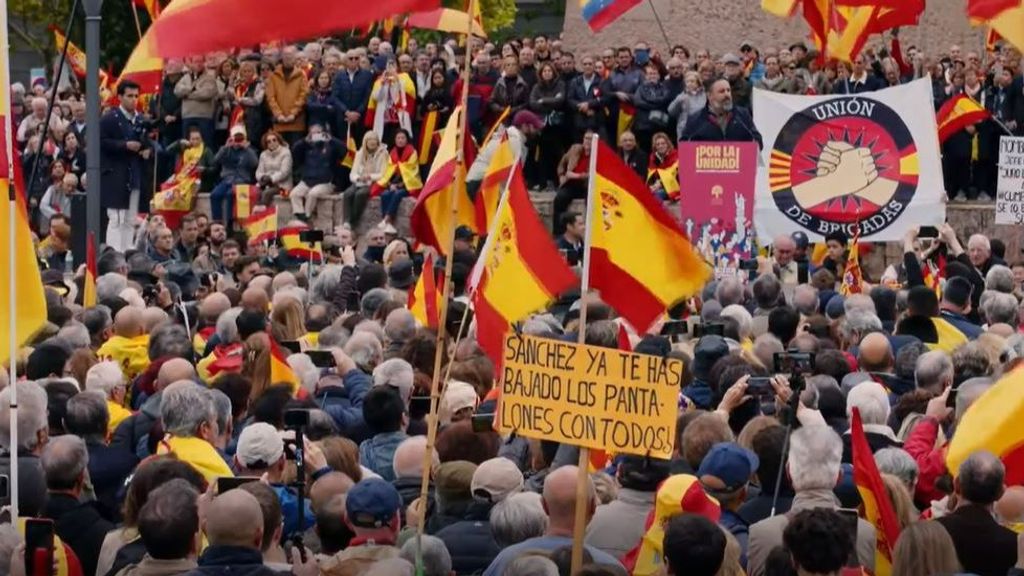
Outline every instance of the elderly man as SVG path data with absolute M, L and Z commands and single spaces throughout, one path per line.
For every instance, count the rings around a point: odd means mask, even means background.
M 9 386 L 0 391 L 0 443 L 7 454 L 0 456 L 0 473 L 10 477 L 11 471 L 10 454 L 16 451 L 18 460 L 18 480 L 20 488 L 18 498 L 19 514 L 26 516 L 37 516 L 41 513 L 46 499 L 44 474 L 39 458 L 49 439 L 47 407 L 48 401 L 46 393 L 41 386 L 31 381 L 22 381 L 15 384 L 18 399 L 17 426 L 18 446 L 11 445 L 10 409 L 12 388 Z M 10 501 L 10 494 L 3 494 L 2 504 L 7 505 Z
M 391 312 L 386 319 L 384 325 L 384 332 L 387 339 L 387 346 L 383 355 L 385 360 L 401 356 L 401 350 L 405 343 L 415 335 L 416 327 L 415 319 L 410 311 L 404 308 L 400 308 Z
M 89 456 L 89 476 L 98 502 L 104 506 L 111 517 L 118 517 L 119 507 L 118 491 L 124 487 L 125 480 L 133 471 L 138 461 L 133 452 L 122 447 L 111 447 L 107 445 L 108 429 L 108 401 L 101 391 L 87 390 L 72 397 L 67 403 L 64 424 L 67 432 L 80 437 L 85 441 Z
M 128 449 L 134 451 L 140 459 L 149 456 L 148 439 L 150 431 L 161 416 L 161 407 L 162 391 L 171 384 L 178 381 L 193 381 L 196 377 L 195 369 L 188 361 L 180 358 L 173 358 L 164 362 L 158 371 L 153 394 L 148 397 L 136 413 L 122 422 L 115 431 L 110 444 L 117 446 L 124 446 Z
M 272 113 L 273 129 L 283 137 L 291 145 L 299 141 L 305 133 L 306 125 L 306 103 L 309 87 L 305 74 L 297 65 L 298 52 L 296 46 L 286 46 L 282 52 L 281 63 L 274 71 L 267 82 L 266 91 L 266 102 Z
M 882 385 L 873 381 L 866 381 L 858 384 L 851 389 L 847 397 L 847 416 L 852 419 L 852 413 L 855 408 L 859 411 L 863 422 L 866 439 L 873 453 L 885 448 L 896 447 L 902 447 L 887 424 L 890 413 L 889 395 Z M 844 447 L 843 456 L 843 463 L 852 463 L 852 446 L 850 433 L 848 430 L 843 436 Z
M 26 143 L 31 136 L 36 135 L 40 135 L 41 129 L 45 123 L 48 107 L 48 103 L 45 97 L 36 97 L 31 100 L 31 114 L 27 115 L 21 122 L 17 130 L 17 141 L 22 144 Z M 54 134 L 62 132 L 65 128 L 65 124 L 58 114 L 53 114 L 50 120 L 49 130 Z
M 403 504 L 402 508 L 403 516 L 406 509 L 413 501 L 420 497 L 423 472 L 424 457 L 426 453 L 426 436 L 420 435 L 410 437 L 402 441 L 395 450 L 393 458 L 393 468 L 395 477 L 392 483 L 402 498 Z M 436 449 L 431 454 L 431 476 L 433 476 L 433 471 L 441 464 Z M 432 500 L 433 496 L 433 484 L 429 486 L 428 498 Z
M 173 453 L 181 460 L 191 465 L 209 482 L 214 482 L 219 476 L 234 476 L 225 459 L 218 453 L 213 444 L 217 436 L 216 411 L 210 391 L 192 381 L 182 380 L 173 383 L 163 390 L 160 405 L 160 413 L 166 438 L 159 444 L 158 453 Z
M 92 366 L 86 374 L 85 389 L 101 393 L 106 400 L 106 404 L 109 420 L 107 435 L 111 435 L 120 423 L 131 416 L 131 411 L 123 407 L 127 391 L 126 381 L 119 365 L 112 361 L 105 361 Z
M 313 525 L 315 520 L 310 501 L 305 499 L 302 527 L 300 527 L 297 493 L 285 483 L 284 474 L 286 461 L 284 440 L 276 429 L 268 423 L 256 422 L 245 427 L 239 436 L 234 462 L 240 476 L 261 477 L 266 475 L 268 483 L 280 501 L 284 525 L 284 536 L 288 537 Z M 311 446 L 304 453 L 304 461 L 314 480 L 331 471 L 318 448 Z
M 772 248 L 772 257 L 770 264 L 773 269 L 783 284 L 794 285 L 799 284 L 798 263 L 796 260 L 796 251 L 797 247 L 795 242 L 790 235 L 782 234 L 774 238 Z
M 331 416 L 340 432 L 347 437 L 359 443 L 369 436 L 363 419 L 362 409 L 363 399 L 373 384 L 369 373 L 363 370 L 349 354 L 337 348 L 331 348 L 335 363 L 334 374 L 326 375 L 320 378 L 317 384 L 315 395 L 316 404 Z M 349 344 L 356 340 L 356 344 L 351 348 L 365 362 L 370 362 L 367 357 L 373 358 L 373 352 L 364 352 L 369 349 L 379 351 L 380 343 L 373 336 L 356 334 L 349 340 Z M 370 336 L 365 340 L 363 336 Z M 375 342 L 376 348 L 372 349 Z
M 838 509 L 838 503 L 832 491 L 840 477 L 842 449 L 842 441 L 836 433 L 823 424 L 801 427 L 792 433 L 786 468 L 795 493 L 790 513 L 773 516 L 750 526 L 747 571 L 752 576 L 764 576 L 766 562 L 771 551 L 782 543 L 782 534 L 793 513 L 812 508 Z M 860 565 L 873 572 L 875 564 L 876 535 L 873 524 L 858 518 L 856 550 Z
M 415 373 L 413 368 L 406 360 L 399 358 L 392 358 L 383 362 L 374 368 L 373 375 L 373 386 L 390 386 L 397 389 L 400 393 L 404 402 L 408 405 L 414 389 L 414 379 Z
M 954 372 L 952 360 L 946 352 L 939 350 L 933 350 L 920 355 L 917 360 L 915 368 L 915 377 L 917 388 L 926 390 L 936 395 L 940 394 L 947 388 L 952 386 L 954 381 Z
M 517 544 L 504 548 L 484 572 L 483 576 L 500 576 L 505 570 L 506 565 L 527 550 L 545 551 L 549 552 L 572 544 L 573 527 L 575 522 L 576 490 L 578 475 L 578 467 L 569 465 L 560 467 L 548 474 L 544 482 L 543 495 L 544 508 L 548 516 L 548 528 L 543 536 L 528 539 Z M 599 549 L 585 544 L 585 549 L 597 563 L 621 566 L 620 562 L 614 557 Z M 596 502 L 596 491 L 592 482 L 588 477 L 587 482 L 588 499 L 585 519 L 588 524 L 594 513 Z
M 196 568 L 196 557 L 199 552 L 199 541 L 197 537 L 200 527 L 198 503 L 199 493 L 184 479 L 175 479 L 159 486 L 149 494 L 145 503 L 138 512 L 137 527 L 141 540 L 145 544 L 146 554 L 140 562 L 127 569 L 123 576 L 137 576 L 186 573 Z
M 346 521 L 355 534 L 349 547 L 320 563 L 321 574 L 325 576 L 344 576 L 363 573 L 378 561 L 398 557 L 401 551 L 395 547 L 401 525 L 400 516 L 401 499 L 398 493 L 390 483 L 377 478 L 369 478 L 356 483 L 346 495 Z
M 186 576 L 212 576 L 216 574 L 245 574 L 249 576 L 275 576 L 279 574 L 263 564 L 262 547 L 264 529 L 274 530 L 272 526 L 264 528 L 262 510 L 257 499 L 247 491 L 236 489 L 218 495 L 209 505 L 202 525 L 209 545 L 198 559 L 198 567 Z
M 81 564 L 83 574 L 94 574 L 102 544 L 107 532 L 113 529 L 114 525 L 103 518 L 92 503 L 82 503 L 81 499 L 88 480 L 89 454 L 85 443 L 79 436 L 65 435 L 54 438 L 43 451 L 42 462 L 48 497 L 42 516 L 54 521 L 54 531 L 74 552 Z
M 711 82 L 708 91 L 707 105 L 703 111 L 692 115 L 684 128 L 681 140 L 686 141 L 755 141 L 760 148 L 763 144 L 761 135 L 754 126 L 749 110 L 733 103 L 733 90 L 729 78 L 719 77 Z M 750 97 L 748 91 L 746 97 Z

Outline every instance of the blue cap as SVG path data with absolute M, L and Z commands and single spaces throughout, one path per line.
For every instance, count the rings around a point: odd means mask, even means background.
M 799 249 L 807 249 L 809 245 L 809 239 L 806 233 L 802 231 L 796 231 L 791 234 L 791 238 Z
M 722 442 L 714 445 L 701 462 L 697 476 L 708 491 L 712 492 L 727 493 L 738 490 L 746 485 L 759 466 L 759 460 L 754 453 L 732 442 Z
M 389 524 L 402 507 L 401 497 L 393 485 L 379 478 L 369 478 L 356 483 L 348 492 L 346 498 L 346 513 L 349 521 L 354 527 L 369 528 L 380 528 Z
M 845 300 L 843 296 L 835 293 L 829 300 L 825 307 L 825 315 L 831 320 L 836 320 L 843 317 L 845 314 Z

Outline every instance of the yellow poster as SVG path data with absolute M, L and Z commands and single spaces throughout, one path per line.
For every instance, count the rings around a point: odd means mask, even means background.
M 562 442 L 617 454 L 624 453 L 669 458 L 672 453 L 678 408 L 678 400 L 684 367 L 681 361 L 605 348 L 575 344 L 555 340 L 512 334 L 506 339 L 504 349 L 499 414 L 496 420 L 501 434 L 515 433 L 526 437 Z

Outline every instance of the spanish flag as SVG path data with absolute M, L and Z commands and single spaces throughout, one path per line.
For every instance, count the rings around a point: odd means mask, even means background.
M 350 169 L 353 167 L 358 148 L 358 146 L 354 137 L 351 123 L 348 123 L 346 131 L 347 135 L 346 142 L 346 153 L 341 162 L 342 166 Z
M 319 242 L 314 243 L 304 242 L 300 239 L 300 234 L 304 231 L 310 230 L 307 225 L 295 225 L 281 228 L 278 231 L 278 237 L 281 243 L 282 247 L 290 257 L 308 261 L 313 260 L 317 262 L 323 262 L 323 257 L 322 248 Z
M 991 115 L 981 104 L 965 94 L 960 94 L 944 103 L 937 113 L 938 132 L 940 143 L 944 143 L 952 135 L 969 126 L 988 119 Z
M 96 306 L 97 302 L 96 282 L 97 276 L 97 269 L 96 254 L 95 237 L 92 231 L 87 234 L 86 257 L 86 265 L 83 290 L 83 307 L 88 308 Z
M 417 148 L 417 152 L 420 165 L 425 165 L 429 163 L 432 157 L 436 134 L 438 130 L 438 124 L 440 111 L 436 110 L 429 110 L 422 120 Z
M 995 29 L 989 27 L 986 34 L 986 39 L 985 43 L 986 51 L 990 52 L 994 52 L 997 47 L 997 43 L 1004 39 L 1002 37 Z
M 511 111 L 511 107 L 506 106 L 491 126 L 483 140 L 481 141 L 483 146 L 486 146 L 497 130 L 505 123 L 509 116 Z
M 505 133 L 493 155 L 482 180 L 474 201 L 475 205 L 478 230 L 484 231 L 489 230 L 491 221 L 495 216 L 501 196 L 509 177 L 513 165 L 516 160 Z
M 903 0 L 898 3 L 880 0 L 857 0 L 851 4 L 838 0 L 804 0 L 803 5 L 803 16 L 812 32 L 812 38 L 817 48 L 824 58 L 852 62 L 860 52 L 867 39 L 871 34 L 883 32 L 894 27 L 915 25 L 924 9 L 924 0 Z
M 248 184 L 236 184 L 233 188 L 232 192 L 234 196 L 234 218 L 239 221 L 248 219 L 253 213 L 253 208 L 256 204 L 258 191 L 256 186 Z
M 134 0 L 135 6 L 145 9 L 151 21 L 152 22 L 156 20 L 160 13 L 161 8 L 159 0 Z
M 462 126 L 461 117 L 463 112 L 459 106 L 452 114 L 445 129 L 428 177 L 411 215 L 410 222 L 413 233 L 424 245 L 431 246 L 444 256 L 449 248 L 447 244 L 454 233 L 452 226 L 466 225 L 478 233 L 475 208 L 465 188 L 465 178 L 466 164 L 458 164 L 456 155 L 458 132 Z M 452 222 L 452 194 L 457 206 L 456 222 Z
M 441 31 L 456 34 L 465 34 L 469 17 L 466 11 L 449 8 L 438 8 L 438 9 L 414 13 L 409 15 L 407 25 L 411 28 L 417 28 Z M 483 26 L 479 10 L 480 2 L 475 2 L 476 8 L 472 24 L 472 34 L 479 37 L 486 38 L 486 33 Z
M 399 114 L 406 114 L 410 119 L 414 116 L 416 108 L 416 86 L 408 74 L 399 72 L 395 77 L 402 89 L 399 100 L 392 103 L 393 109 Z M 368 102 L 367 109 L 364 119 L 365 127 L 372 129 L 374 125 L 378 103 L 377 97 L 371 97 Z M 378 95 L 386 83 L 390 82 L 383 74 L 377 78 L 372 86 L 371 95 Z
M 590 237 L 590 286 L 600 292 L 601 298 L 611 306 L 638 331 L 646 330 L 673 304 L 698 292 L 710 276 L 711 268 L 689 242 L 680 226 L 651 193 L 644 182 L 624 163 L 616 152 L 606 144 L 595 139 L 597 143 L 596 171 L 591 174 L 592 197 L 588 201 L 588 209 L 594 211 L 590 220 L 593 224 L 587 232 Z
M 87 73 L 87 59 L 86 54 L 80 47 L 69 41 L 66 36 L 60 29 L 55 26 L 50 26 L 54 36 L 57 53 L 62 53 L 66 42 L 67 44 L 67 59 L 70 69 L 80 78 L 84 78 Z
M 407 307 L 420 325 L 436 331 L 440 326 L 439 313 L 442 303 L 442 291 L 438 289 L 435 276 L 433 254 L 428 254 L 424 262 L 420 276 L 415 286 L 409 293 Z
M 590 28 L 592 32 L 599 32 L 612 22 L 620 17 L 642 1 L 640 0 L 579 0 L 583 18 Z
M 196 366 L 197 372 L 203 382 L 211 384 L 223 374 L 232 373 L 241 373 L 244 357 L 244 346 L 238 342 L 227 345 L 220 345 L 215 348 L 212 353 L 199 361 Z
M 303 396 L 299 378 L 287 362 L 286 357 L 283 351 L 274 339 L 270 336 L 270 381 L 272 385 L 282 384 L 283 383 L 291 386 L 293 396 L 298 397 Z
M 10 282 L 0 281 L 0 343 L 0 363 L 7 361 L 12 347 L 20 347 L 35 335 L 47 321 L 47 311 L 44 291 L 33 245 L 22 178 L 20 172 L 21 162 L 13 145 L 11 130 L 10 103 L 7 99 L 9 91 L 4 89 L 0 91 L 0 231 L 0 237 L 4 238 L 3 245 L 0 249 L 0 270 L 5 278 L 12 272 L 18 280 L 14 292 L 10 292 Z M 10 86 L 9 56 L 6 50 L 0 57 L 0 86 Z M 9 45 L 6 6 L 0 6 L 0 47 Z M 16 329 L 13 335 L 8 329 L 12 313 L 15 317 Z M 7 242 L 13 224 L 14 246 Z M 8 171 L 9 164 L 14 166 L 14 174 Z M 15 200 L 12 204 L 9 200 L 13 194 Z M 14 154 L 13 158 L 8 157 L 9 153 Z
M 370 191 L 371 197 L 379 195 L 388 188 L 397 170 L 409 196 L 416 198 L 424 187 L 419 172 L 419 164 L 416 150 L 413 146 L 407 145 L 401 150 L 394 148 L 389 153 L 387 165 L 381 177 L 371 185 Z
M 840 295 L 847 296 L 853 294 L 860 294 L 863 290 L 863 279 L 862 272 L 859 262 L 859 246 L 860 228 L 858 226 L 853 239 L 850 243 L 850 247 L 840 285 Z
M 163 215 L 169 228 L 173 230 L 178 228 L 181 218 L 190 212 L 192 207 L 192 202 L 199 185 L 199 177 L 194 165 L 190 167 L 180 164 L 178 170 L 168 181 L 161 185 L 160 189 L 154 196 L 151 202 L 153 211 Z
M 154 32 L 155 22 L 145 33 L 131 53 L 117 81 L 132 80 L 140 85 L 140 92 L 144 94 L 159 94 L 164 66 L 164 60 L 158 55 Z M 189 0 L 177 0 L 174 4 L 178 6 L 189 3 Z
M 761 0 L 762 10 L 776 16 L 785 17 L 789 17 L 795 14 L 797 7 L 799 6 L 800 0 Z
M 631 129 L 636 112 L 635 106 L 628 102 L 619 102 L 619 108 L 617 121 L 616 144 L 619 140 L 619 139 L 623 133 Z
M 986 450 L 995 454 L 1001 458 L 1006 468 L 1005 485 L 1010 486 L 1024 484 L 1024 428 L 1020 425 L 1024 417 L 1024 394 L 1020 394 L 1024 386 L 1024 367 L 1019 366 L 1005 375 L 974 402 L 957 425 L 956 432 L 948 446 L 945 465 L 952 475 L 957 476 L 960 466 L 972 452 Z
M 974 23 L 988 25 L 995 35 L 1001 37 L 1020 50 L 1024 50 L 1024 3 L 1020 0 L 968 0 L 968 15 Z M 993 36 L 993 45 L 996 36 Z
M 503 342 L 511 324 L 545 308 L 558 294 L 576 285 L 578 280 L 559 253 L 549 233 L 537 214 L 529 197 L 520 165 L 515 165 L 506 196 L 498 210 L 470 281 L 479 343 L 496 365 L 500 364 Z
M 680 194 L 680 188 L 678 170 L 678 159 L 677 152 L 674 148 L 664 159 L 659 159 L 655 152 L 650 154 L 647 178 L 648 185 L 652 185 L 656 182 L 660 182 L 663 189 L 670 199 L 678 199 Z
M 859 410 L 855 407 L 852 414 L 851 429 L 851 439 L 854 482 L 861 497 L 861 516 L 876 528 L 876 545 L 875 576 L 889 576 L 892 572 L 892 553 L 900 532 L 900 526 L 892 503 L 889 497 L 865 434 Z
M 276 207 L 272 206 L 266 210 L 252 216 L 243 222 L 243 227 L 248 238 L 249 245 L 254 245 L 274 240 L 277 235 L 277 214 Z

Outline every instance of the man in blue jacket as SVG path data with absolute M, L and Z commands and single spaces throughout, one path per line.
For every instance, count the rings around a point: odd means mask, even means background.
M 707 92 L 707 104 L 704 109 L 692 115 L 687 122 L 681 136 L 681 141 L 707 141 L 716 142 L 739 141 L 753 141 L 763 148 L 762 137 L 754 125 L 750 111 L 742 107 L 734 105 L 730 83 L 727 78 L 719 77 L 712 82 Z
M 332 349 L 335 360 L 334 374 L 324 375 L 318 382 L 314 400 L 319 407 L 332 417 L 341 435 L 358 443 L 368 438 L 369 433 L 363 418 L 363 400 L 372 385 L 371 376 L 359 369 L 354 360 L 340 349 Z
M 364 118 L 373 82 L 373 74 L 368 70 L 362 69 L 359 65 L 359 53 L 354 50 L 349 50 L 344 60 L 344 69 L 337 73 L 332 83 L 332 96 L 338 100 L 343 105 L 340 111 L 343 119 L 353 131 L 352 135 L 356 142 L 361 142 L 363 132 Z

